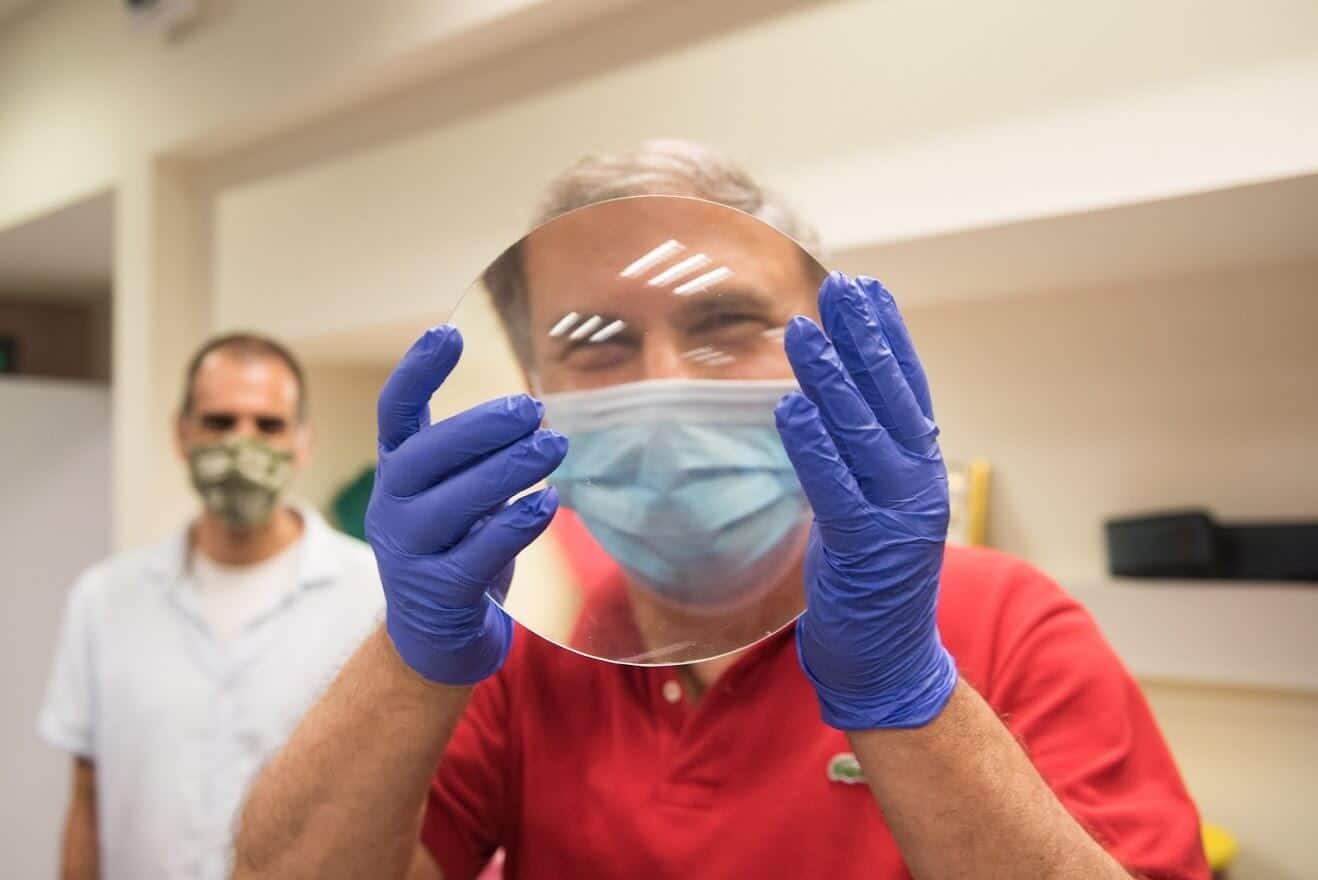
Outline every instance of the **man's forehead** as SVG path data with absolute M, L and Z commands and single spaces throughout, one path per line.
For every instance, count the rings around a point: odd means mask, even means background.
M 781 256 L 797 249 L 792 241 L 760 220 L 732 208 L 696 199 L 672 197 L 635 197 L 599 203 L 564 214 L 533 230 L 524 241 L 528 265 L 534 268 L 565 261 L 596 264 L 600 271 L 619 273 L 659 248 L 681 246 L 687 251 L 712 250 L 762 252 L 767 256 Z M 656 256 L 677 252 L 668 250 Z
M 674 297 L 674 303 L 728 290 L 777 299 L 791 296 L 806 278 L 807 255 L 794 242 L 759 220 L 732 209 L 699 200 L 671 198 L 637 198 L 596 204 L 560 217 L 535 230 L 523 242 L 523 267 L 534 311 L 557 308 L 575 300 L 598 307 L 612 301 Z
M 208 353 L 199 364 L 193 384 L 193 399 L 199 404 L 214 398 L 256 397 L 292 401 L 296 400 L 297 380 L 291 369 L 279 357 L 231 352 L 220 349 Z

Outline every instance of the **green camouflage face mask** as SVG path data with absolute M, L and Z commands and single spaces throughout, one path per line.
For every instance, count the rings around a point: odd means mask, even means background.
M 200 495 L 206 508 L 232 525 L 243 528 L 261 525 L 270 519 L 279 496 L 293 475 L 292 452 L 278 449 L 259 439 L 251 438 L 236 438 L 214 443 L 194 446 L 187 452 L 192 483 Z

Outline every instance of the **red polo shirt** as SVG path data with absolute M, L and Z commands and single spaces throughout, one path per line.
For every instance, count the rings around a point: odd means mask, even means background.
M 799 667 L 791 628 L 747 651 L 694 708 L 687 703 L 672 669 L 614 666 L 565 651 L 522 629 L 502 671 L 477 687 L 434 780 L 421 836 L 449 880 L 471 878 L 500 845 L 507 851 L 506 879 L 553 878 L 775 878 L 839 880 L 910 877 L 867 787 L 845 771 L 850 750 L 845 734 L 822 724 L 813 690 Z M 992 551 L 948 548 L 941 585 L 939 619 L 942 636 L 965 678 L 1000 714 L 1068 809 L 1131 871 L 1150 880 L 1208 878 L 1196 812 L 1139 689 L 1081 607 L 1029 565 Z

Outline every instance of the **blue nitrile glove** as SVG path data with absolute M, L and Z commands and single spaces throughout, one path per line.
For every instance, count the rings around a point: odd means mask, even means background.
M 473 684 L 498 670 L 511 646 L 512 622 L 485 593 L 505 594 L 511 579 L 514 557 L 547 527 L 558 505 L 554 489 L 541 490 L 508 505 L 508 499 L 544 478 L 560 463 L 567 450 L 567 438 L 550 430 L 538 430 L 544 408 L 526 394 L 492 400 L 430 426 L 428 401 L 456 364 L 462 352 L 462 339 L 455 327 L 443 326 L 428 331 L 409 350 L 387 381 L 378 399 L 379 461 L 365 522 L 366 534 L 375 554 L 386 598 L 386 628 L 399 654 L 409 666 L 428 679 L 452 685 Z
M 820 287 L 819 306 L 827 337 L 811 319 L 795 317 L 786 330 L 785 348 L 803 392 L 785 396 L 776 412 L 779 432 L 816 517 L 804 562 L 807 609 L 797 625 L 800 663 L 818 692 L 824 722 L 844 730 L 919 727 L 937 717 L 958 681 L 955 664 L 941 643 L 935 620 L 939 579 L 949 516 L 948 487 L 925 377 L 892 296 L 876 280 L 832 273 Z

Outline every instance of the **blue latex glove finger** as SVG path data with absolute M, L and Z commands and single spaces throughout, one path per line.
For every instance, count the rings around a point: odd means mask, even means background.
M 379 397 L 377 411 L 379 447 L 383 452 L 391 451 L 429 423 L 429 399 L 456 365 L 462 353 L 463 344 L 461 334 L 452 326 L 444 325 L 429 330 L 418 339 L 404 356 L 387 381 Z
M 843 364 L 878 420 L 894 438 L 913 451 L 922 454 L 930 450 L 936 436 L 933 423 L 925 417 L 885 336 L 884 330 L 865 293 L 839 271 L 830 274 L 820 288 L 819 307 L 824 326 Z
M 478 460 L 531 434 L 543 418 L 543 405 L 523 393 L 489 401 L 419 430 L 391 452 L 383 454 L 389 458 L 389 466 L 381 470 L 386 483 L 384 490 L 398 497 L 413 495 L 436 484 L 446 476 Z
M 519 498 L 489 518 L 448 554 L 412 557 L 411 564 L 399 574 L 388 608 L 386 626 L 402 658 L 413 668 L 429 679 L 455 685 L 474 684 L 496 671 L 506 656 L 514 633 L 510 617 L 490 599 L 491 595 L 503 602 L 510 584 L 515 556 L 546 529 L 558 507 L 557 492 L 551 488 Z
M 819 410 L 803 395 L 795 393 L 784 396 L 775 409 L 775 420 L 780 437 L 812 509 L 819 536 L 838 553 L 851 554 L 867 550 L 865 529 L 869 506 L 850 470 L 837 451 L 821 420 Z
M 830 437 L 866 497 L 872 499 L 889 498 L 902 487 L 892 485 L 891 474 L 887 472 L 895 446 L 845 369 L 830 342 L 817 325 L 807 318 L 797 316 L 789 322 L 784 338 L 785 351 L 803 393 L 817 407 Z
M 871 305 L 875 309 L 885 337 L 905 376 L 908 385 L 925 417 L 933 421 L 934 415 L 928 381 L 894 297 L 878 280 L 867 276 L 857 276 L 853 281 L 866 295 Z
M 386 614 L 386 629 L 400 656 L 410 667 L 427 679 L 451 685 L 475 684 L 496 672 L 508 654 L 513 636 L 512 620 L 477 585 L 463 582 L 466 573 L 452 565 L 446 556 L 418 557 L 408 566 L 393 573 L 393 592 L 389 597 Z M 469 604 L 455 601 L 466 593 L 476 597 Z M 503 577 L 504 587 L 511 576 L 511 562 Z
M 500 508 L 511 497 L 534 485 L 556 469 L 566 454 L 568 443 L 564 436 L 549 429 L 540 429 L 524 439 L 497 451 L 473 465 L 452 475 L 436 486 L 411 496 L 392 499 L 403 514 L 394 518 L 394 527 L 385 539 L 405 553 L 423 556 L 450 550 L 483 518 Z
M 500 579 L 510 561 L 538 537 L 549 525 L 558 507 L 558 493 L 552 486 L 518 499 L 499 511 L 461 541 L 447 556 L 450 564 L 464 573 L 471 583 L 489 585 Z M 484 587 L 502 600 L 507 590 Z

